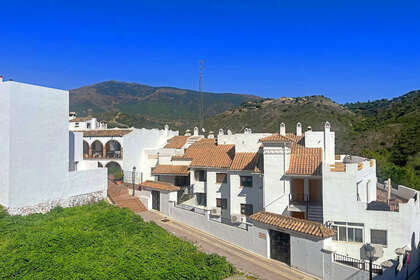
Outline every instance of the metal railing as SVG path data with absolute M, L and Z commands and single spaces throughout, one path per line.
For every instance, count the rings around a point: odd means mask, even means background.
M 361 260 L 342 255 L 334 253 L 333 258 L 334 262 L 336 262 L 353 267 L 357 269 L 365 271 L 369 271 L 369 261 L 365 260 Z M 376 264 L 372 264 L 372 272 L 380 275 L 384 272 L 381 266 Z

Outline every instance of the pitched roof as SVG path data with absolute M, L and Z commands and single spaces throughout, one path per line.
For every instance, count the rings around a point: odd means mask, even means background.
M 121 137 L 131 132 L 132 132 L 132 130 L 124 129 L 126 130 L 118 129 L 107 129 L 105 130 L 88 130 L 82 131 L 84 137 Z
M 164 182 L 152 181 L 145 181 L 140 184 L 140 187 L 145 188 L 161 190 L 166 191 L 177 191 L 181 189 L 169 183 Z
M 336 233 L 335 231 L 317 222 L 301 219 L 296 218 L 278 214 L 270 213 L 271 212 L 260 211 L 250 216 L 250 219 L 282 229 L 293 231 L 310 235 L 323 239 L 334 236 Z
M 321 165 L 322 161 L 322 148 L 307 148 L 300 145 L 293 145 L 291 152 L 289 168 L 286 172 L 286 174 L 293 175 L 300 175 L 321 176 L 322 174 L 322 169 Z
M 160 164 L 156 166 L 152 172 L 152 175 L 160 175 L 158 174 L 165 175 L 188 175 L 188 171 L 189 167 L 184 165 L 166 165 Z
M 230 169 L 235 170 L 249 170 L 257 172 L 261 172 L 262 166 L 262 161 L 263 157 L 262 157 L 261 153 L 243 152 L 239 153 L 235 153 Z
M 260 142 L 264 142 L 262 143 L 269 142 L 293 142 L 293 139 L 290 138 L 286 136 L 281 135 L 277 133 L 260 139 Z
M 216 145 L 214 139 L 203 139 L 195 143 L 194 143 L 187 148 L 182 158 L 191 160 L 190 166 L 195 167 L 204 167 L 225 168 L 229 168 L 233 160 L 235 145 Z M 180 159 L 180 157 L 176 157 L 175 159 Z
M 281 135 L 278 133 L 276 133 L 269 136 L 260 139 L 260 142 L 285 142 L 300 143 L 301 141 L 304 137 L 304 135 L 298 136 L 292 133 L 286 133 L 285 135 Z
M 165 148 L 169 148 L 180 149 L 185 145 L 187 140 L 189 136 L 175 136 L 170 139 L 169 139 L 167 144 L 163 147 Z
M 92 119 L 92 117 L 78 117 L 74 118 L 68 121 L 71 122 L 83 122 L 88 121 Z

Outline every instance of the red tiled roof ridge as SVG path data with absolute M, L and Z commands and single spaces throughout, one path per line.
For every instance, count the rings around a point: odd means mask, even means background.
M 153 169 L 152 174 L 152 175 L 163 174 L 176 174 L 187 175 L 188 173 L 189 166 L 185 165 L 179 165 L 163 164 L 159 164 Z
M 141 188 L 142 187 L 147 188 L 152 188 L 167 191 L 176 191 L 180 190 L 180 188 L 175 186 L 172 184 L 166 182 L 156 181 L 147 180 L 139 184 Z

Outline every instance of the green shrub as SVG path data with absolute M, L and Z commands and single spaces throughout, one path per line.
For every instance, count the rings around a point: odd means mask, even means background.
M 199 251 L 191 244 L 175 237 L 153 223 L 146 223 L 138 216 L 125 209 L 116 208 L 103 202 L 95 204 L 70 208 L 57 208 L 45 215 L 37 214 L 24 217 L 16 216 L 10 216 L 0 213 L 0 279 L 129 279 L 223 279 L 233 273 L 234 269 L 224 258 L 216 255 L 208 255 Z

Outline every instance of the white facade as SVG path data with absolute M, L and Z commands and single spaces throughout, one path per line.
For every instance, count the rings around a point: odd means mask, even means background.
M 77 203 L 82 203 L 89 198 L 89 193 L 96 199 L 103 199 L 106 195 L 106 170 L 91 170 L 81 173 L 77 171 L 70 172 L 77 158 L 75 151 L 70 149 L 79 140 L 73 135 L 69 136 L 68 125 L 68 112 L 69 104 L 67 91 L 66 91 L 9 81 L 0 83 L 0 124 L 3 128 L 0 137 L 1 142 L 0 155 L 6 163 L 0 172 L 0 203 L 13 214 L 40 212 L 48 211 L 52 207 L 59 205 L 68 206 Z M 85 185 L 86 181 L 91 184 Z
M 208 229 L 205 218 L 198 216 L 208 214 L 208 222 L 215 221 L 214 216 L 220 216 L 219 222 L 224 221 L 231 226 L 243 226 L 244 221 L 249 224 L 253 220 L 245 219 L 241 211 L 241 204 L 252 204 L 254 213 L 262 210 L 271 213 L 308 219 L 319 222 L 340 232 L 340 236 L 345 232 L 345 237 L 315 239 L 289 231 L 291 248 L 290 257 L 291 266 L 326 279 L 335 279 L 341 270 L 344 276 L 352 273 L 360 279 L 366 279 L 367 275 L 364 271 L 359 272 L 333 260 L 335 254 L 360 260 L 362 256 L 362 246 L 366 243 L 376 243 L 370 236 L 378 233 L 374 231 L 386 231 L 386 244 L 381 245 L 385 254 L 374 262 L 380 264 L 387 259 L 396 259 L 395 248 L 411 248 L 419 245 L 420 227 L 420 192 L 402 186 L 392 191 L 393 197 L 401 198 L 397 209 L 372 209 L 372 204 L 379 203 L 386 206 L 385 202 L 378 202 L 376 168 L 376 160 L 335 154 L 335 134 L 331 129 L 330 124 L 326 121 L 323 132 L 308 130 L 302 133 L 302 126 L 298 123 L 295 136 L 288 134 L 284 125 L 280 127 L 279 140 L 265 142 L 261 145 L 261 139 L 271 135 L 263 133 L 253 134 L 247 128 L 243 134 L 224 134 L 221 129 L 217 137 L 217 145 L 235 144 L 235 153 L 254 153 L 259 152 L 263 154 L 263 168 L 261 172 L 254 172 L 250 170 L 233 170 L 229 168 L 195 167 L 190 166 L 191 199 L 178 206 L 186 206 L 187 211 L 175 207 L 172 214 L 176 219 L 189 220 L 183 216 L 190 214 L 201 221 L 187 221 L 188 224 L 214 232 L 218 236 L 227 240 L 222 233 Z M 303 149 L 314 148 L 320 150 L 321 159 L 318 171 L 311 174 L 294 174 L 289 172 L 296 147 L 294 141 L 281 140 L 282 136 L 291 139 L 299 139 L 299 145 L 303 145 Z M 192 159 L 172 158 L 172 156 L 182 154 L 183 149 L 160 149 L 157 164 L 190 165 Z M 265 235 L 260 231 L 261 235 L 266 237 L 265 256 L 270 257 L 270 242 L 269 229 L 282 231 L 281 229 L 255 224 L 260 230 L 266 229 Z M 240 181 L 240 176 L 252 176 L 253 187 L 242 187 Z M 223 183 L 217 183 L 217 173 L 227 173 L 227 180 Z M 217 211 L 219 198 L 227 199 L 226 207 Z M 194 173 L 199 170 L 204 171 L 204 180 L 198 181 Z M 229 223 L 234 216 L 242 216 L 241 224 Z M 166 178 L 162 176 L 158 180 L 174 183 L 174 176 Z M 302 196 L 302 202 L 294 202 L 294 196 Z M 261 248 L 257 249 L 251 246 L 253 252 L 261 252 Z M 203 139 L 198 133 L 191 137 Z M 345 225 L 345 230 L 336 225 Z M 187 143 L 194 142 L 188 138 Z

